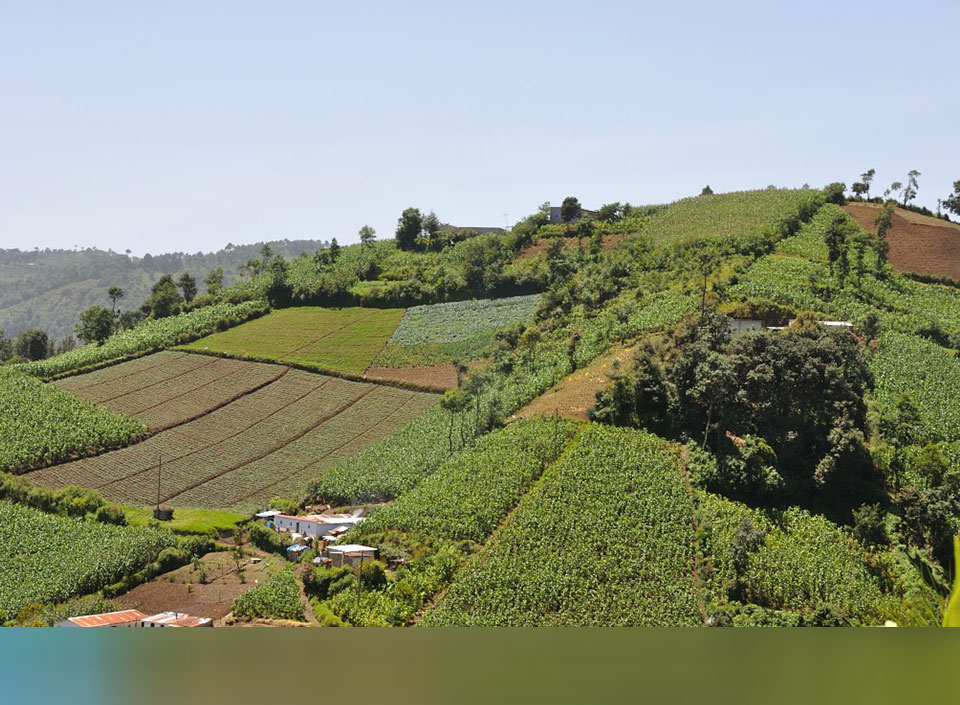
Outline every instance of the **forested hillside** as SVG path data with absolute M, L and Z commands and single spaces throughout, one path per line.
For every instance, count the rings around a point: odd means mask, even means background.
M 24 330 L 35 328 L 45 331 L 54 341 L 73 333 L 81 312 L 91 306 L 110 306 L 109 287 L 120 287 L 124 290 L 123 308 L 135 307 L 150 296 L 151 286 L 164 274 L 188 273 L 201 283 L 213 269 L 222 268 L 225 286 L 240 280 L 240 268 L 251 259 L 257 257 L 261 244 L 253 245 L 232 245 L 213 253 L 171 253 L 138 257 L 90 248 L 79 250 L 35 250 L 0 249 L 0 329 L 11 339 Z M 293 258 L 304 252 L 312 252 L 326 243 L 313 240 L 285 240 L 268 243 L 273 251 Z

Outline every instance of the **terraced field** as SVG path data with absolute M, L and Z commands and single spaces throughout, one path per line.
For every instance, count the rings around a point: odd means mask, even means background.
M 324 371 L 361 375 L 385 345 L 403 316 L 403 309 L 379 309 L 355 307 L 338 309 L 315 307 L 298 307 L 277 310 L 256 320 L 193 342 L 181 349 L 304 365 Z
M 165 351 L 79 376 L 65 378 L 55 383 L 59 387 L 91 401 L 105 405 L 112 410 L 136 416 L 152 431 L 163 430 L 192 420 L 223 406 L 241 396 L 276 380 L 287 371 L 286 367 L 169 351 Z
M 155 503 L 160 476 L 160 500 L 173 506 L 250 509 L 269 497 L 301 493 L 308 481 L 394 431 L 430 407 L 436 399 L 434 395 L 308 373 L 279 366 L 233 361 L 175 352 L 163 353 L 64 382 L 79 394 L 141 410 L 143 418 L 168 425 L 165 430 L 136 445 L 99 456 L 36 471 L 29 476 L 41 485 L 55 488 L 69 483 L 98 489 L 110 500 L 136 505 Z

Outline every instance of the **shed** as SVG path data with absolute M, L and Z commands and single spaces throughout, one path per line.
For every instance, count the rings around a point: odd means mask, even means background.
M 181 628 L 204 627 L 212 627 L 213 623 L 212 619 L 207 617 L 198 617 L 183 613 L 172 611 L 167 611 L 149 617 L 145 617 L 141 622 L 140 626 L 147 627 L 170 627 Z
M 97 614 L 72 617 L 55 623 L 54 627 L 131 627 L 140 626 L 141 620 L 146 619 L 147 615 L 135 609 L 126 610 Z
M 363 560 L 371 560 L 376 559 L 378 552 L 377 548 L 355 544 L 346 544 L 337 546 L 328 546 L 326 550 L 329 558 L 333 567 L 341 567 L 345 565 L 355 566 L 360 564 Z

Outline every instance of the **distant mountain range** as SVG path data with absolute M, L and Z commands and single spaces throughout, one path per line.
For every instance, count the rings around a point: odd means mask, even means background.
M 201 292 L 205 290 L 203 280 L 211 270 L 222 267 L 226 286 L 239 280 L 239 267 L 256 256 L 263 242 L 249 245 L 232 245 L 213 253 L 172 253 L 139 257 L 91 248 L 80 250 L 36 250 L 0 249 L 0 328 L 9 338 L 29 328 L 40 328 L 57 340 L 72 332 L 81 312 L 91 305 L 111 306 L 107 291 L 110 286 L 120 286 L 126 294 L 118 306 L 123 309 L 135 308 L 149 296 L 150 287 L 161 275 L 188 272 L 196 278 Z M 288 257 L 315 251 L 329 243 L 318 240 L 281 240 L 266 243 L 276 252 Z

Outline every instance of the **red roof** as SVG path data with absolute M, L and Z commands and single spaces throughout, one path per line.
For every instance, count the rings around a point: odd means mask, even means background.
M 147 615 L 135 609 L 100 614 L 73 617 L 68 620 L 79 626 L 82 627 L 90 627 L 113 626 L 139 621 L 147 618 Z

